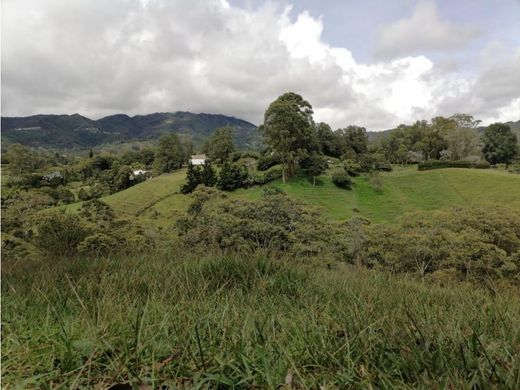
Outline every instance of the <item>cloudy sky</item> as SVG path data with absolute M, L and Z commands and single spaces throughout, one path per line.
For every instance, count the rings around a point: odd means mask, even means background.
M 233 115 L 259 124 L 268 104 L 283 92 L 292 91 L 302 94 L 315 108 L 315 120 L 328 122 L 335 128 L 356 124 L 371 130 L 386 129 L 403 123 L 461 112 L 472 114 L 485 122 L 520 120 L 520 0 L 365 0 L 289 0 L 284 2 L 241 0 L 134 0 L 2 0 L 1 18 L 2 116 L 17 116 L 41 113 L 80 113 L 95 119 L 113 113 L 137 114 L 183 110 Z

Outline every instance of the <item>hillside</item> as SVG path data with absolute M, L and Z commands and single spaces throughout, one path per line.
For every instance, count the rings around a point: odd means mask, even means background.
M 157 113 L 145 115 L 137 115 L 132 117 L 122 114 L 108 116 L 97 120 L 93 120 L 78 114 L 68 115 L 37 115 L 26 117 L 1 117 L 2 141 L 9 143 L 19 143 L 33 147 L 56 148 L 82 148 L 120 141 L 157 138 L 164 133 L 175 133 L 190 138 L 196 146 L 200 146 L 217 127 L 230 126 L 235 129 L 235 142 L 242 149 L 258 147 L 260 138 L 255 125 L 240 119 L 223 115 L 183 112 Z
M 416 167 L 398 168 L 393 172 L 382 174 L 383 189 L 381 193 L 375 192 L 365 178 L 357 177 L 352 190 L 344 190 L 335 186 L 328 175 L 320 176 L 315 187 L 304 177 L 298 177 L 287 183 L 274 182 L 289 195 L 302 200 L 311 205 L 323 207 L 326 218 L 333 220 L 343 220 L 356 216 L 366 217 L 375 222 L 389 222 L 394 221 L 405 213 L 424 210 L 428 211 L 451 206 L 501 205 L 513 208 L 520 208 L 520 176 L 493 170 L 445 169 L 419 172 Z M 185 209 L 190 201 L 188 196 L 178 193 L 185 177 L 185 170 L 180 170 L 171 174 L 162 175 L 115 194 L 102 198 L 107 203 L 121 216 L 128 217 L 137 215 L 147 219 L 151 218 L 152 223 L 160 225 L 173 224 L 172 219 Z M 261 187 L 233 191 L 230 195 L 240 199 L 258 199 L 262 191 Z M 77 209 L 79 204 L 65 206 L 70 209 Z

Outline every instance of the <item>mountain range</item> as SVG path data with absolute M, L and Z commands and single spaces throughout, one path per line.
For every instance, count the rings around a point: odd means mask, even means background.
M 195 146 L 200 146 L 216 128 L 227 126 L 233 127 L 235 132 L 235 142 L 241 149 L 256 148 L 260 143 L 260 136 L 255 125 L 244 120 L 229 116 L 213 114 L 184 112 L 179 111 L 174 113 L 156 113 L 145 115 L 137 115 L 132 117 L 122 114 L 111 115 L 97 120 L 93 120 L 79 114 L 67 115 L 36 115 L 25 117 L 1 117 L 2 141 L 7 144 L 18 143 L 32 147 L 40 147 L 61 149 L 86 148 L 108 143 L 138 140 L 154 139 L 165 133 L 175 133 L 183 137 L 189 138 Z

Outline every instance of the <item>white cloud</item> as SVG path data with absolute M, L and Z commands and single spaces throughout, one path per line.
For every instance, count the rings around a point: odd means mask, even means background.
M 416 6 L 412 15 L 408 18 L 402 19 L 389 25 L 385 26 L 380 30 L 376 50 L 376 55 L 385 58 L 417 53 L 423 51 L 440 51 L 458 49 L 462 48 L 470 41 L 478 35 L 479 31 L 475 27 L 466 25 L 459 25 L 446 20 L 442 20 L 439 15 L 434 1 L 425 1 L 420 3 Z
M 228 114 L 259 123 L 268 104 L 283 92 L 293 91 L 301 94 L 314 105 L 316 121 L 326 121 L 336 128 L 358 123 L 370 129 L 385 129 L 404 122 L 462 111 L 477 115 L 481 119 L 520 115 L 513 101 L 519 93 L 507 83 L 508 77 L 515 79 L 514 70 L 495 72 L 493 67 L 485 67 L 481 76 L 470 79 L 443 70 L 425 56 L 406 57 L 370 64 L 357 63 L 348 49 L 329 45 L 322 40 L 323 21 L 304 12 L 293 22 L 289 17 L 290 10 L 267 3 L 255 11 L 233 7 L 223 0 L 188 2 L 113 0 L 109 2 L 98 0 L 67 2 L 56 0 L 10 0 L 2 3 L 2 115 L 27 115 L 37 113 L 81 113 L 94 118 L 120 112 L 131 114 L 183 110 Z M 480 100 L 468 99 L 476 93 L 482 96 Z M 486 118 L 477 110 L 485 108 Z

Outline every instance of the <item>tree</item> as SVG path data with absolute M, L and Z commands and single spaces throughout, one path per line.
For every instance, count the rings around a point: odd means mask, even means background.
M 33 151 L 20 144 L 15 144 L 10 147 L 6 153 L 6 159 L 9 164 L 9 170 L 13 173 L 19 175 L 25 173 L 32 173 L 36 170 L 43 168 L 45 165 L 45 161 L 42 157 L 37 151 Z
M 194 165 L 190 162 L 188 166 L 186 180 L 185 184 L 181 188 L 181 193 L 186 194 L 193 192 L 198 185 L 202 183 L 202 173 L 200 167 Z
M 475 146 L 475 137 L 474 128 L 481 122 L 468 115 L 459 113 L 448 118 L 438 117 L 432 119 L 432 126 L 435 132 L 438 132 L 445 140 L 447 144 L 447 149 L 450 153 L 452 160 L 459 160 L 464 158 L 471 154 Z
M 323 154 L 329 156 L 336 157 L 340 157 L 343 152 L 342 147 L 343 146 L 340 137 L 332 131 L 331 127 L 325 123 L 321 122 L 316 125 L 316 133 L 320 149 Z
M 212 136 L 207 142 L 205 148 L 209 158 L 214 161 L 217 161 L 222 164 L 226 161 L 229 161 L 232 155 L 236 152 L 236 148 L 233 141 L 233 127 L 227 126 L 216 129 Z
M 216 173 L 211 164 L 207 159 L 202 167 L 201 178 L 202 184 L 203 184 L 208 187 L 212 187 L 216 185 L 217 179 Z
M 349 126 L 345 129 L 341 129 L 340 131 L 344 138 L 346 142 L 348 148 L 352 150 L 358 155 L 365 154 L 368 150 L 368 137 L 366 133 L 366 129 L 362 127 L 356 126 Z
M 225 162 L 222 167 L 217 185 L 220 190 L 230 191 L 244 186 L 248 177 L 247 169 L 242 165 L 235 164 L 233 163 Z
M 482 140 L 484 144 L 482 151 L 486 159 L 490 164 L 505 163 L 507 168 L 514 158 L 519 155 L 519 150 L 517 136 L 512 131 L 509 125 L 501 123 L 494 123 L 486 128 L 482 137 Z
M 305 158 L 300 162 L 300 166 L 313 178 L 313 185 L 314 187 L 316 182 L 315 178 L 325 172 L 328 167 L 327 161 L 323 155 L 319 153 L 313 152 L 309 156 Z
M 280 156 L 282 167 L 282 178 L 284 182 L 295 174 L 295 160 L 300 156 L 302 151 L 308 151 L 314 143 L 317 147 L 317 142 L 314 129 L 312 115 L 313 113 L 311 104 L 305 100 L 299 95 L 292 92 L 289 92 L 282 95 L 270 104 L 264 115 L 264 122 L 260 129 L 264 136 L 266 144 L 275 152 Z
M 185 158 L 185 154 L 183 146 L 179 138 L 176 134 L 168 134 L 162 136 L 159 140 L 159 145 L 155 156 L 154 169 L 157 173 L 171 172 L 173 170 L 182 168 Z

